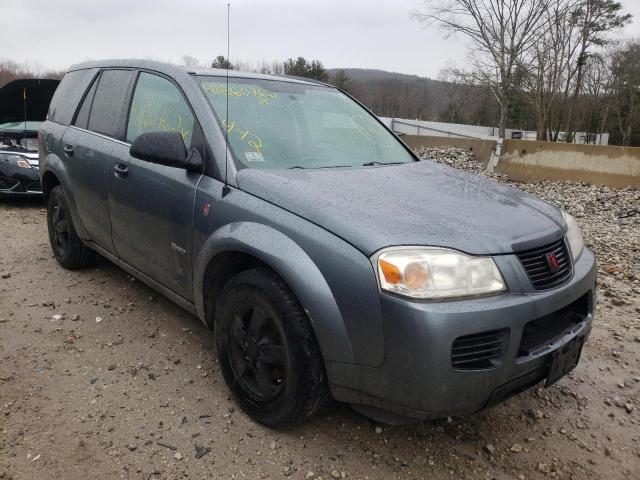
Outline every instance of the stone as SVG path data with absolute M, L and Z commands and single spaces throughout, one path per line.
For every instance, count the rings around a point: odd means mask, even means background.
M 543 417 L 543 412 L 537 409 L 531 409 L 527 412 L 529 416 L 530 417 L 534 419 L 542 419 Z
M 510 451 L 515 453 L 519 453 L 523 451 L 523 447 L 520 444 L 516 443 L 511 446 Z

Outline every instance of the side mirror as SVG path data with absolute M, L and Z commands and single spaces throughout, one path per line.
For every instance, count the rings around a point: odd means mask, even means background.
M 135 138 L 130 148 L 130 155 L 135 158 L 157 164 L 191 170 L 202 170 L 202 159 L 196 149 L 187 150 L 182 137 L 179 132 L 169 131 L 145 132 Z

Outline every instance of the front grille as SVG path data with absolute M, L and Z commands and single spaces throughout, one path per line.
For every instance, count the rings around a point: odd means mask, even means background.
M 582 322 L 586 320 L 593 309 L 593 303 L 592 294 L 588 292 L 577 300 L 557 311 L 543 317 L 528 322 L 524 327 L 519 348 L 518 356 L 520 357 L 538 353 L 550 347 L 565 335 L 575 330 Z
M 459 337 L 453 342 L 451 356 L 452 367 L 459 370 L 472 370 L 493 368 L 499 366 L 502 362 L 508 346 L 509 333 L 509 329 L 500 329 L 473 334 Z
M 535 289 L 540 290 L 550 289 L 560 286 L 565 283 L 570 279 L 572 272 L 570 258 L 564 240 L 562 239 L 545 246 L 516 253 L 528 275 Z M 553 271 L 547 259 L 548 254 L 553 254 L 557 260 L 558 264 L 558 268 Z

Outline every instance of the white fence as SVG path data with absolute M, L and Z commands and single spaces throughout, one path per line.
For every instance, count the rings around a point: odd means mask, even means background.
M 383 122 L 395 132 L 413 135 L 440 136 L 458 137 L 465 138 L 475 138 L 493 140 L 499 140 L 498 133 L 498 128 L 494 127 L 479 126 L 415 120 L 385 117 L 379 117 Z M 600 145 L 608 145 L 609 133 L 589 134 L 582 132 L 577 132 L 573 143 L 582 144 L 588 143 Z M 523 140 L 536 140 L 536 132 L 511 129 L 506 129 L 506 138 L 522 139 Z M 565 132 L 560 132 L 560 140 L 562 141 Z

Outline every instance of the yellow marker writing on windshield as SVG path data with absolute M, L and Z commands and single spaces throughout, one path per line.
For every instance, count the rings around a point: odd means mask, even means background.
M 223 119 L 223 125 L 227 132 L 230 137 L 234 133 L 238 135 L 240 139 L 244 141 L 248 145 L 257 153 L 262 153 L 263 146 L 262 139 L 258 136 L 249 130 L 241 130 L 236 128 L 235 121 L 230 121 L 228 125 Z
M 279 98 L 276 93 L 267 91 L 260 87 L 252 86 L 230 86 L 228 90 L 226 86 L 221 84 L 203 84 L 203 90 L 207 93 L 218 95 L 225 95 L 237 97 L 245 97 L 252 96 L 258 99 L 259 104 L 264 105 L 268 105 L 270 101 Z

